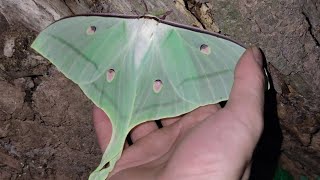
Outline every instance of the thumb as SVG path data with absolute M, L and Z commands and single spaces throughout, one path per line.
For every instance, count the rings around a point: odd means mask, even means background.
M 252 130 L 255 136 L 259 137 L 263 127 L 263 116 L 264 96 L 264 92 L 265 78 L 263 68 L 263 59 L 262 55 L 260 51 L 257 47 L 253 47 L 246 50 L 244 54 L 241 57 L 235 69 L 234 82 L 231 92 L 229 100 L 226 107 L 238 116 L 241 121 L 251 130 Z

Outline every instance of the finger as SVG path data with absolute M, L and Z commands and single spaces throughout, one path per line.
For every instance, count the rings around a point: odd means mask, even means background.
M 188 114 L 187 114 L 177 122 L 181 124 L 180 125 L 182 129 L 181 130 L 182 133 L 187 130 L 193 127 L 197 124 L 216 112 L 221 108 L 219 104 L 209 104 L 211 105 L 202 106 L 192 111 Z
M 243 175 L 241 179 L 242 180 L 248 180 L 250 177 L 251 167 L 252 163 L 250 162 L 247 166 Z
M 260 133 L 262 129 L 263 124 L 262 119 L 264 100 L 264 87 L 265 81 L 263 69 L 263 60 L 262 55 L 259 49 L 254 47 L 245 51 L 238 63 L 235 70 L 235 74 L 234 83 L 231 91 L 229 100 L 227 103 L 226 108 L 232 111 L 245 125 L 254 130 L 256 130 L 256 133 Z
M 125 140 L 124 148 L 122 149 L 126 149 L 130 146 L 128 142 L 126 141 Z
M 200 107 L 196 109 L 191 112 L 193 114 L 190 116 L 197 116 L 198 113 L 204 111 L 208 111 L 208 113 L 212 113 L 211 114 L 215 112 L 221 108 L 219 104 L 216 104 L 212 105 L 206 105 L 209 107 L 205 107 L 207 106 Z M 163 125 L 164 126 L 168 126 L 175 123 L 181 119 L 185 116 L 189 114 L 184 114 L 176 117 L 162 119 L 161 122 Z M 207 115 L 205 114 L 207 113 L 203 114 L 203 115 Z M 185 119 L 189 119 L 191 118 L 187 118 Z M 201 115 L 200 119 L 202 117 Z M 195 118 L 198 119 L 200 118 Z M 199 121 L 194 121 L 197 122 Z
M 143 137 L 147 135 L 155 130 L 159 129 L 158 128 L 158 127 L 154 121 L 148 121 L 150 122 L 146 122 L 139 125 L 133 128 L 130 135 L 131 135 L 132 142 L 134 143 Z
M 104 112 L 103 110 L 94 105 L 93 110 L 93 121 L 98 143 L 102 151 L 103 152 L 104 152 L 110 141 L 112 134 L 112 127 L 111 122 L 109 118 Z
M 165 128 L 165 126 L 169 126 L 169 125 L 173 124 L 183 117 L 183 115 L 180 115 L 180 116 L 169 118 L 167 118 L 161 119 L 161 123 Z

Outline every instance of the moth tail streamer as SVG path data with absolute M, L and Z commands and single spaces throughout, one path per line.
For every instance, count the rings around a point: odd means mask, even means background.
M 113 132 L 112 135 L 109 145 L 105 151 L 102 158 L 100 163 L 98 167 L 90 174 L 89 179 L 90 180 L 106 180 L 109 174 L 114 168 L 116 164 L 116 163 L 120 158 L 123 150 L 123 146 L 126 138 L 126 136 L 122 137 L 117 136 L 117 133 Z M 118 152 L 120 153 L 115 153 Z

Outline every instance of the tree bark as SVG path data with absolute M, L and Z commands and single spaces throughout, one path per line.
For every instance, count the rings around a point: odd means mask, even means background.
M 146 1 L 128 1 L 124 0 L 114 1 L 99 1 L 83 0 L 79 1 L 67 0 L 56 0 L 52 1 L 48 0 L 2 0 L 0 3 L 0 12 L 5 16 L 9 23 L 13 24 L 16 23 L 21 23 L 27 27 L 38 32 L 43 29 L 51 23 L 63 17 L 76 14 L 93 13 L 113 13 L 137 15 L 151 14 L 160 14 L 164 15 L 167 13 L 171 15 L 166 19 L 181 23 L 194 25 L 202 27 L 201 23 L 187 10 L 182 0 L 178 0 L 174 2 L 169 0 L 161 1 L 152 0 Z

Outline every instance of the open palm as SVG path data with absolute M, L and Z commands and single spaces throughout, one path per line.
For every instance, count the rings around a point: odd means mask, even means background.
M 154 121 L 150 121 L 142 124 L 134 128 L 131 132 L 131 138 L 134 144 L 130 146 L 126 143 L 123 153 L 109 177 L 110 180 L 138 179 L 140 180 L 159 179 L 163 180 L 178 179 L 182 179 L 186 180 L 191 179 L 203 180 L 212 179 L 248 179 L 250 168 L 251 156 L 261 134 L 263 128 L 264 80 L 264 75 L 262 65 L 262 57 L 260 51 L 256 48 L 250 48 L 242 56 L 236 68 L 235 75 L 235 80 L 228 103 L 222 109 L 218 104 L 204 106 L 180 117 L 170 118 L 161 120 L 163 128 L 159 129 Z M 93 113 L 95 127 L 99 144 L 102 150 L 105 150 L 111 137 L 112 130 L 110 121 L 106 114 L 95 106 Z

